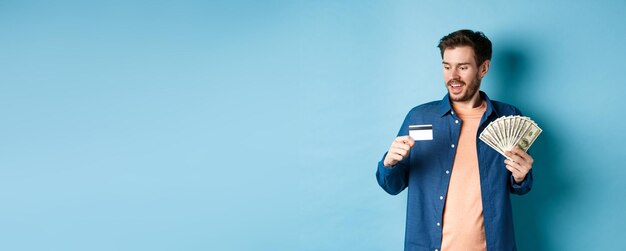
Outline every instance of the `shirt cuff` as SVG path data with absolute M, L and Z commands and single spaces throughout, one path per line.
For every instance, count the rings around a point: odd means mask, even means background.
M 532 171 L 529 171 L 528 173 L 522 182 L 518 184 L 516 183 L 514 178 L 513 175 L 510 175 L 510 179 L 512 191 L 515 193 L 520 195 L 525 194 L 530 191 L 530 189 L 532 185 L 533 178 L 532 177 Z
M 396 166 L 397 164 L 390 167 L 385 166 L 384 164 L 384 160 L 387 154 L 387 151 L 383 156 L 381 160 L 379 161 L 378 165 L 378 169 L 380 173 L 381 174 L 386 176 L 387 175 L 394 171 L 395 168 L 396 170 Z

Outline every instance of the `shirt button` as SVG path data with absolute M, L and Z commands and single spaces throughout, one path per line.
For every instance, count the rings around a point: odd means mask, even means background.
M 435 251 L 440 251 L 437 249 L 435 249 Z
M 447 173 L 445 174 L 449 174 L 450 173 L 449 170 L 444 171 Z
M 440 196 L 440 200 L 443 200 L 443 196 Z
M 458 124 L 458 120 L 455 120 L 455 123 Z
M 438 221 L 436 224 L 438 225 L 436 226 L 440 226 L 440 223 Z
M 456 146 L 453 144 L 450 146 L 453 148 Z

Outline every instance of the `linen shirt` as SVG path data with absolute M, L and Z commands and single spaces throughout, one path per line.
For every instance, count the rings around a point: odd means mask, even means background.
M 448 94 L 441 100 L 419 105 L 409 111 L 399 131 L 398 136 L 408 135 L 408 125 L 432 125 L 432 140 L 418 140 L 411 149 L 408 157 L 391 167 L 385 167 L 383 163 L 385 155 L 378 164 L 376 175 L 379 185 L 389 194 L 396 195 L 408 187 L 405 238 L 405 251 L 440 251 L 442 235 L 442 220 L 446 197 L 462 123 L 461 119 L 456 115 L 450 103 Z M 501 155 L 479 139 L 479 135 L 490 122 L 502 116 L 522 115 L 516 107 L 497 101 L 491 101 L 482 90 L 479 95 L 486 101 L 487 108 L 479 124 L 476 143 L 479 165 L 480 183 L 487 250 L 516 250 L 510 193 L 522 195 L 530 191 L 533 179 L 531 170 L 520 184 L 516 184 L 510 171 L 506 169 L 504 162 L 505 157 Z

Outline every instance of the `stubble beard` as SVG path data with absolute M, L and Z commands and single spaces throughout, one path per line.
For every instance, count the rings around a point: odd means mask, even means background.
M 452 101 L 457 102 L 463 102 L 470 101 L 478 91 L 480 87 L 481 81 L 481 79 L 477 76 L 468 84 L 463 81 L 457 81 L 463 83 L 466 87 L 467 88 L 465 92 L 460 94 L 462 94 L 462 96 L 453 96 L 448 88 L 448 87 L 452 81 L 450 81 L 446 83 L 446 87 L 448 90 L 449 96 Z

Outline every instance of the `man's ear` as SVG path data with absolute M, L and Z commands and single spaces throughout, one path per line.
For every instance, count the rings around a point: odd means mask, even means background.
M 491 60 L 487 59 L 481 65 L 479 69 L 480 73 L 481 80 L 485 75 L 486 75 L 489 69 L 490 65 L 490 61 Z

